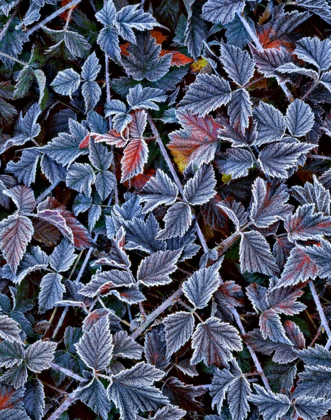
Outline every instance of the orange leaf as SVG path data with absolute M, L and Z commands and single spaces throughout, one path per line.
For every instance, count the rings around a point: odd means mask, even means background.
M 160 56 L 163 56 L 170 53 L 171 55 L 172 53 L 172 60 L 171 65 L 174 66 L 180 67 L 193 62 L 193 59 L 177 51 L 162 50 L 160 54 Z
M 132 178 L 132 184 L 135 188 L 140 189 L 142 189 L 147 182 L 148 182 L 151 177 L 155 175 L 156 171 L 154 169 L 150 168 L 147 168 L 143 174 L 140 174 Z
M 161 44 L 167 40 L 169 38 L 160 31 L 158 30 L 152 30 L 151 32 L 151 36 L 155 38 L 157 44 Z
M 122 172 L 121 183 L 143 172 L 144 165 L 147 161 L 148 155 L 148 149 L 147 145 L 143 139 L 134 139 L 129 142 L 127 147 L 125 148 L 123 157 L 121 161 Z
M 121 53 L 121 54 L 125 56 L 129 56 L 128 48 L 130 44 L 131 43 L 127 42 L 125 43 L 120 45 Z

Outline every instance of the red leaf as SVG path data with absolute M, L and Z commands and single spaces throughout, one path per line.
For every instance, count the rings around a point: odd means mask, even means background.
M 143 139 L 132 139 L 129 143 L 125 149 L 123 157 L 121 161 L 122 169 L 122 173 L 121 182 L 123 182 L 143 172 L 143 165 L 147 162 L 148 154 L 148 150 L 147 145 Z
M 18 266 L 25 252 L 26 248 L 32 237 L 34 231 L 32 223 L 27 217 L 20 215 L 12 215 L 0 223 L 0 248 L 2 251 L 3 255 L 13 272 L 16 272 Z
M 108 132 L 108 133 L 96 136 L 95 138 L 95 142 L 105 142 L 105 143 L 110 145 L 114 145 L 119 148 L 123 148 L 127 144 L 127 140 L 126 139 L 122 137 L 122 135 L 115 130 L 112 130 Z
M 84 149 L 88 147 L 89 147 L 90 135 L 92 134 L 88 133 L 81 143 L 80 142 L 79 149 Z
M 19 405 L 21 400 L 22 400 L 22 395 L 20 395 L 20 390 L 15 390 L 15 388 L 11 386 L 3 385 L 5 384 L 0 384 L 0 410 L 10 409 L 12 408 L 16 408 L 16 404 Z
M 204 162 L 208 163 L 213 160 L 217 146 L 219 142 L 217 135 L 218 130 L 221 126 L 215 122 L 213 118 L 209 116 L 203 117 L 198 116 L 186 111 L 178 111 L 177 115 L 181 124 L 183 129 L 172 132 L 169 136 L 171 140 L 168 146 L 180 170 L 183 170 L 190 162 L 195 161 L 200 164 Z
M 38 218 L 41 211 L 44 215 L 44 210 L 57 210 L 57 214 L 61 216 L 65 220 L 65 225 L 61 224 L 60 221 L 60 217 L 57 217 L 57 219 L 60 224 L 57 226 L 62 233 L 65 232 L 69 235 L 70 230 L 74 239 L 68 239 L 72 241 L 75 247 L 79 249 L 89 248 L 87 247 L 93 246 L 93 241 L 90 235 L 85 227 L 60 203 L 56 199 L 52 198 L 48 198 L 38 206 Z M 55 223 L 50 219 L 45 218 L 43 219 L 55 225 Z M 52 213 L 48 212 L 48 214 L 50 218 Z M 55 212 L 53 212 L 54 218 L 55 216 Z

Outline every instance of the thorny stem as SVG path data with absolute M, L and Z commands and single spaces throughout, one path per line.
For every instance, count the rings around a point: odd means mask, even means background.
M 308 157 L 314 159 L 328 160 L 331 161 L 331 157 L 327 156 L 320 155 L 310 154 L 309 153 Z
M 67 398 L 58 408 L 48 419 L 49 420 L 54 420 L 58 419 L 61 415 L 67 411 L 70 406 L 76 399 L 75 393 L 71 393 Z
M 50 368 L 51 368 L 58 371 L 63 373 L 68 376 L 80 382 L 85 380 L 84 378 L 77 374 L 76 374 L 70 370 L 63 367 L 55 363 L 51 362 L 50 363 Z
M 69 3 L 65 5 L 61 8 L 57 10 L 53 13 L 45 18 L 44 20 L 37 24 L 27 31 L 27 35 L 29 36 L 36 31 L 47 24 L 47 23 L 51 21 L 64 12 L 68 9 L 76 6 L 82 1 L 80 0 L 74 0 Z
M 180 288 L 174 293 L 166 300 L 156 309 L 151 313 L 148 315 L 144 321 L 131 336 L 134 339 L 141 335 L 146 328 L 160 315 L 168 308 L 173 305 L 177 302 L 179 297 L 183 294 L 183 292 L 181 288 Z
M 248 349 L 253 360 L 257 371 L 260 375 L 265 387 L 269 391 L 271 391 L 271 388 L 265 375 L 261 365 L 255 352 L 248 344 L 246 344 L 247 348 Z M 244 327 L 241 321 L 240 316 L 235 308 L 232 308 L 231 311 L 235 319 L 240 331 L 242 335 L 246 334 Z
M 312 294 L 318 312 L 321 320 L 321 322 L 325 330 L 328 337 L 328 341 L 327 345 L 328 345 L 331 338 L 331 331 L 327 320 L 323 309 L 318 295 L 314 284 L 312 280 L 310 280 L 309 283 L 310 290 Z
M 36 200 L 36 204 L 38 204 L 46 198 L 55 188 L 61 181 L 57 181 L 52 184 L 41 194 L 39 196 Z
M 257 36 L 248 23 L 244 14 L 238 11 L 237 14 L 241 22 L 252 39 L 252 40 L 256 47 L 260 52 L 264 52 L 264 49 Z M 294 99 L 291 93 L 285 84 L 285 82 L 279 84 L 281 88 L 285 94 L 287 98 L 290 103 L 293 102 Z

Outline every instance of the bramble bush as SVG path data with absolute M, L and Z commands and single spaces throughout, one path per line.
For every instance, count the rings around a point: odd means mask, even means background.
M 123 0 L 0 0 L 0 122 L 1 126 L 0 211 L 0 420 L 81 419 L 162 420 L 327 419 L 331 406 L 331 225 L 330 202 L 331 174 L 331 0 L 183 0 L 143 0 L 139 3 Z

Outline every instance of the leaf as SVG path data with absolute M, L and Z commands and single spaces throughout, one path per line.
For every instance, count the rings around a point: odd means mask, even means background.
M 104 294 L 108 293 L 111 289 L 116 288 L 123 286 L 131 286 L 134 281 L 133 277 L 130 271 L 110 270 L 111 271 L 99 272 L 93 276 L 92 275 L 92 280 L 80 290 L 80 294 L 89 297 L 94 297 L 101 293 Z
M 13 387 L 0 384 L 0 411 L 7 409 L 13 408 L 14 409 L 18 409 L 22 408 L 23 404 L 22 403 L 24 392 L 22 389 L 15 390 Z
M 38 379 L 28 382 L 26 386 L 26 390 L 24 398 L 24 405 L 28 415 L 37 420 L 41 420 L 42 419 L 45 407 L 45 397 L 44 388 L 41 381 Z
M 194 163 L 199 166 L 204 163 L 208 163 L 213 160 L 220 140 L 217 137 L 217 132 L 220 127 L 211 116 L 200 117 L 184 109 L 182 110 L 176 110 L 176 115 L 183 129 L 175 131 L 169 134 L 171 140 L 167 147 L 171 150 L 176 162 L 182 170 L 181 163 L 185 164 Z
M 210 317 L 207 321 L 198 325 L 192 337 L 192 347 L 194 351 L 191 361 L 191 364 L 196 364 L 203 360 L 206 364 L 208 366 L 215 364 L 219 366 L 226 365 L 232 358 L 232 351 L 241 351 L 242 347 L 241 340 L 236 329 L 229 324 L 225 323 L 214 317 Z
M 0 336 L 3 340 L 7 340 L 10 342 L 21 342 L 20 334 L 21 330 L 18 323 L 6 315 L 0 315 Z
M 39 150 L 43 152 L 58 163 L 64 166 L 71 164 L 76 158 L 85 152 L 79 149 L 79 145 L 88 133 L 87 129 L 80 124 L 73 120 L 69 118 L 69 124 L 70 134 L 66 133 L 61 133 L 45 146 Z
M 143 87 L 139 84 L 129 90 L 129 94 L 127 95 L 127 99 L 128 103 L 131 107 L 132 110 L 139 109 L 148 109 L 159 110 L 159 106 L 155 103 L 164 102 L 167 98 L 163 90 L 149 87 Z
M 146 213 L 153 211 L 157 207 L 161 205 L 170 205 L 174 203 L 178 195 L 178 189 L 176 185 L 162 170 L 158 169 L 156 173 L 155 177 L 151 177 L 147 183 L 143 187 L 139 197 L 141 202 L 145 203 L 143 211 Z
M 232 95 L 232 97 L 228 105 L 228 114 L 230 118 L 230 123 L 233 127 L 237 127 L 243 133 L 249 124 L 249 119 L 252 115 L 252 104 L 248 92 L 244 89 L 237 89 Z
M 220 79 L 218 76 L 205 74 L 199 74 L 194 83 L 190 85 L 188 90 L 180 104 L 186 111 L 190 111 L 193 113 L 203 117 L 208 113 L 218 108 L 222 105 L 226 105 L 231 99 L 231 91 L 229 83 L 223 79 Z
M 296 48 L 294 52 L 299 58 L 315 66 L 320 70 L 327 70 L 331 65 L 331 42 L 327 39 L 321 41 L 316 37 L 305 37 L 297 41 Z
M 222 25 L 227 24 L 233 21 L 237 12 L 241 13 L 246 3 L 242 0 L 208 0 L 203 7 L 202 14 L 203 18 L 210 22 L 217 23 L 221 23 Z
M 82 70 L 81 75 L 84 80 L 89 81 L 94 81 L 97 77 L 98 73 L 100 72 L 101 66 L 97 57 L 94 51 L 85 61 L 82 67 Z
M 69 30 L 65 30 L 64 35 L 64 41 L 66 46 L 70 52 L 74 57 L 85 58 L 88 53 L 90 49 L 90 45 L 80 33 L 71 31 Z
M 20 364 L 22 365 L 16 366 L 8 370 L 1 376 L 0 381 L 12 386 L 16 389 L 18 389 L 22 387 L 26 382 L 28 377 L 28 373 L 27 368 L 24 364 Z M 6 410 L 2 410 L 0 414 L 4 412 Z M 6 418 L 3 420 L 7 420 L 7 416 Z
M 289 200 L 289 195 L 287 191 L 286 185 L 282 184 L 278 185 L 269 183 L 261 178 L 257 178 L 254 183 L 252 189 L 252 195 L 253 193 L 250 215 L 251 219 L 258 228 L 267 228 L 278 220 L 284 220 L 291 213 L 292 207 L 288 204 L 284 204 Z
M 315 118 L 313 113 L 311 107 L 300 99 L 296 99 L 295 101 L 290 104 L 287 110 L 286 115 L 286 123 L 289 130 L 292 136 L 301 137 L 306 135 L 313 127 Z
M 0 363 L 1 367 L 10 368 L 21 363 L 24 357 L 24 351 L 23 346 L 20 340 L 15 340 L 10 340 L 12 341 L 4 340 L 0 343 Z M 15 322 L 9 318 L 10 320 Z
M 36 204 L 34 194 L 32 190 L 25 186 L 19 185 L 3 192 L 12 199 L 20 212 L 25 213 L 29 213 L 33 212 L 34 209 Z
M 39 373 L 44 370 L 48 369 L 50 364 L 54 357 L 54 352 L 58 344 L 50 341 L 44 341 L 38 340 L 32 344 L 28 347 L 25 353 L 25 361 L 28 368 L 35 373 Z
M 108 416 L 111 406 L 105 389 L 103 385 L 98 378 L 94 377 L 87 385 L 78 387 L 74 392 L 74 396 L 82 401 L 94 411 L 98 415 L 104 420 L 107 420 Z
M 167 357 L 169 357 L 183 346 L 190 338 L 193 332 L 195 324 L 194 317 L 191 313 L 187 312 L 180 311 L 168 316 L 162 321 L 165 326 L 166 339 L 167 349 Z
M 146 142 L 142 139 L 131 139 L 128 145 L 125 149 L 123 157 L 121 163 L 122 170 L 121 183 L 143 172 L 143 168 L 147 161 L 148 157 L 148 148 Z
M 26 413 L 25 411 L 17 409 L 5 409 L 0 412 L 0 420 L 18 420 L 16 419 L 25 420 L 30 420 L 30 418 Z
M 300 359 L 302 359 L 305 364 L 314 366 L 316 365 L 320 365 L 328 367 L 331 367 L 331 355 L 330 351 L 326 349 L 326 348 L 319 344 L 316 344 L 315 347 L 310 347 L 301 351 L 300 351 L 299 355 Z
M 264 388 L 258 385 L 254 385 L 255 391 L 258 393 L 249 397 L 249 400 L 258 407 L 260 413 L 263 417 L 264 420 L 276 420 L 282 417 L 286 414 L 290 407 L 290 402 L 289 398 L 285 395 L 281 394 L 274 394 L 273 392 L 265 390 Z
M 165 335 L 163 329 L 152 329 L 152 331 L 146 335 L 144 346 L 144 350 L 146 359 L 149 364 L 153 365 L 157 368 L 162 370 L 166 369 L 169 364 L 168 358 L 166 356 L 166 342 Z
M 231 79 L 238 85 L 243 88 L 247 84 L 253 75 L 254 71 L 254 60 L 250 56 L 247 51 L 242 51 L 240 48 L 223 43 L 221 45 L 221 60 L 223 64 L 226 71 Z
M 322 398 L 327 397 L 328 400 L 330 400 L 331 390 L 330 384 L 331 372 L 331 367 L 320 365 L 305 366 L 305 370 L 299 373 L 299 381 L 298 381 L 294 396 L 295 398 L 299 397 L 303 397 L 307 396 L 315 398 Z
M 117 30 L 111 26 L 107 26 L 101 30 L 98 37 L 97 42 L 102 50 L 115 62 L 121 62 L 121 51 L 119 45 L 119 39 Z M 99 12 L 95 15 L 97 16 Z
M 137 218 L 132 218 L 134 219 L 127 222 L 126 221 L 124 226 L 127 234 L 127 240 L 126 249 L 139 249 L 143 250 L 148 253 L 152 253 L 161 250 L 165 250 L 165 246 L 164 242 L 157 237 L 159 230 L 159 225 L 153 214 L 150 214 L 145 222 Z
M 137 281 L 149 287 L 154 286 L 167 284 L 172 281 L 169 276 L 172 273 L 177 270 L 177 263 L 179 258 L 181 254 L 181 250 L 177 250 L 173 251 L 168 250 L 166 251 L 159 251 L 143 259 L 138 268 L 137 275 Z
M 201 51 L 206 40 L 207 30 L 207 26 L 201 17 L 200 10 L 198 7 L 194 7 L 194 4 L 193 4 L 191 16 L 189 17 L 184 34 L 185 38 L 184 43 L 187 47 L 189 55 L 190 55 L 196 60 L 201 55 Z
M 326 217 L 320 212 L 314 213 L 314 204 L 305 204 L 305 205 L 298 207 L 295 213 L 287 218 L 284 223 L 285 228 L 288 233 L 288 239 L 292 242 L 299 240 L 304 240 L 313 239 L 315 240 L 322 239 L 323 235 L 331 235 L 331 217 Z
M 208 268 L 203 268 L 195 272 L 188 280 L 183 283 L 183 291 L 185 295 L 194 306 L 196 308 L 202 309 L 207 306 L 209 301 L 214 293 L 218 288 L 220 284 L 220 279 L 219 272 L 222 261 L 222 259 Z
M 89 81 L 82 84 L 82 93 L 84 100 L 86 113 L 94 109 L 95 105 L 96 106 L 100 99 L 101 95 L 101 89 L 96 81 Z
M 65 288 L 61 282 L 62 276 L 56 273 L 49 273 L 44 276 L 40 284 L 40 291 L 38 299 L 39 309 L 39 313 L 43 313 L 47 311 L 54 308 L 56 302 L 61 301 L 63 297 L 63 293 L 65 292 Z
M 67 70 L 60 71 L 55 78 L 51 84 L 51 85 L 56 92 L 62 95 L 67 95 L 71 97 L 73 93 L 77 90 L 79 86 L 81 81 L 80 77 L 78 73 L 71 69 L 65 69 Z
M 291 345 L 290 340 L 286 337 L 284 328 L 282 326 L 280 318 L 278 314 L 272 310 L 267 310 L 262 313 L 259 323 L 263 338 L 270 338 L 274 342 L 278 342 Z
M 2 250 L 3 255 L 13 272 L 16 272 L 18 266 L 24 255 L 27 245 L 32 238 L 33 232 L 33 226 L 31 222 L 27 217 L 20 215 L 12 215 L 0 222 L 0 247 Z
M 66 185 L 70 188 L 75 190 L 88 196 L 90 196 L 92 191 L 91 188 L 91 184 L 95 182 L 95 175 L 92 168 L 89 164 L 74 163 L 70 167 L 67 174 L 66 179 Z
M 304 187 L 298 186 L 292 186 L 292 194 L 300 204 L 315 204 L 316 210 L 323 213 L 326 217 L 330 215 L 330 192 L 320 183 L 315 175 L 313 175 L 313 184 L 306 182 Z
M 214 188 L 216 185 L 216 181 L 214 171 L 212 165 L 202 165 L 196 173 L 193 178 L 189 179 L 186 184 L 184 188 L 184 199 L 188 202 L 193 205 L 200 205 L 205 203 L 215 196 L 216 192 Z
M 247 213 L 245 209 L 241 203 L 237 203 L 234 199 L 230 201 L 219 201 L 218 205 L 230 219 L 234 224 L 236 228 L 237 232 L 247 221 L 247 217 L 248 217 Z
M 272 177 L 276 177 L 284 179 L 289 177 L 288 170 L 294 168 L 298 165 L 298 159 L 308 153 L 314 146 L 303 143 L 295 142 L 288 142 L 282 141 L 282 142 L 269 145 L 262 150 L 259 155 L 259 162 L 263 171 Z
M 243 149 L 236 149 L 228 148 L 226 154 L 221 155 L 220 159 L 217 159 L 216 163 L 219 170 L 223 173 L 227 175 L 231 175 L 231 178 L 235 179 L 249 175 L 248 174 L 248 170 L 252 167 L 254 162 L 252 154 L 249 150 Z
M 127 358 L 131 359 L 140 360 L 143 351 L 143 347 L 139 344 L 135 342 L 133 338 L 129 336 L 127 332 L 119 331 L 114 334 L 113 339 L 113 356 L 116 357 Z
M 152 420 L 169 420 L 167 419 L 175 420 L 179 420 L 183 418 L 186 413 L 185 411 L 179 408 L 174 406 L 168 405 L 158 410 L 155 414 L 151 419 Z
M 303 252 L 305 253 L 307 259 L 309 259 L 313 262 L 310 264 L 316 265 L 318 269 L 318 276 L 322 278 L 330 278 L 331 261 L 330 256 L 331 258 L 331 246 L 329 242 L 323 239 L 322 238 L 320 246 L 315 245 L 312 247 L 308 247 L 304 248 Z M 315 277 L 311 276 L 313 280 L 316 276 Z M 316 273 L 316 270 L 313 271 Z
M 100 371 L 106 369 L 110 363 L 113 351 L 112 338 L 109 329 L 109 321 L 107 317 L 102 317 L 90 330 L 85 332 L 83 336 L 75 346 L 79 355 L 87 366 L 96 371 Z
M 6 167 L 6 172 L 11 173 L 17 178 L 18 182 L 23 183 L 29 187 L 35 180 L 37 166 L 40 155 L 38 151 L 33 149 L 27 149 L 22 152 L 21 158 L 18 162 L 9 161 Z
M 301 282 L 307 281 L 309 279 L 315 279 L 318 273 L 318 268 L 314 262 L 307 254 L 305 251 L 312 248 L 304 248 L 297 246 L 292 249 L 290 255 L 286 263 L 280 280 L 277 284 L 277 287 L 281 287 L 286 286 L 295 285 Z M 319 259 L 321 255 L 321 250 L 319 247 L 318 253 Z
M 268 275 L 273 275 L 278 273 L 278 268 L 274 257 L 271 253 L 269 245 L 266 240 L 259 232 L 255 231 L 251 231 L 241 234 L 240 251 L 240 268 L 242 273 L 246 271 L 252 273 L 257 272 Z
M 150 13 L 146 13 L 136 5 L 130 5 L 121 8 L 116 15 L 115 25 L 121 37 L 126 40 L 134 44 L 136 43 L 136 38 L 133 29 L 136 29 L 141 31 L 153 29 L 154 26 L 160 26 L 155 19 Z
M 284 134 L 286 129 L 285 120 L 283 116 L 280 111 L 276 109 L 273 105 L 267 104 L 261 101 L 258 107 L 254 109 L 253 114 L 257 121 L 258 137 L 256 141 L 255 140 L 255 145 L 260 145 L 277 141 L 280 141 Z
M 169 398 L 172 404 L 178 405 L 182 407 L 186 410 L 192 411 L 203 412 L 203 406 L 200 401 L 197 401 L 196 398 L 204 394 L 207 391 L 201 387 L 196 387 L 190 384 L 185 384 L 178 379 L 174 377 L 169 377 L 163 386 L 162 390 L 164 394 Z
M 219 414 L 221 414 L 221 412 L 226 393 L 229 387 L 235 378 L 231 372 L 227 369 L 221 369 L 216 368 L 214 374 L 211 386 L 210 387 L 210 393 L 213 398 L 212 401 L 212 409 L 216 406 Z
M 119 409 L 121 417 L 125 420 L 135 420 L 138 410 L 144 411 L 155 410 L 161 405 L 169 404 L 168 398 L 162 395 L 161 391 L 154 386 L 153 385 L 154 381 L 158 381 L 164 376 L 164 372 L 161 371 L 150 365 L 140 362 L 130 369 L 123 370 L 122 372 L 114 376 L 113 377 L 113 382 L 108 388 L 107 392 L 110 399 L 114 402 L 115 406 Z
M 160 58 L 161 46 L 156 44 L 155 38 L 154 38 L 148 33 L 137 33 L 136 37 L 137 39 L 136 45 L 131 43 L 128 49 L 129 56 L 122 56 L 122 63 L 128 75 L 132 76 L 135 80 L 139 81 L 145 78 L 151 82 L 159 81 L 168 71 L 170 67 L 172 57 L 171 54 L 167 54 L 161 57 Z
M 293 61 L 291 54 L 284 48 L 280 47 L 276 48 L 271 48 L 259 50 L 250 44 L 250 49 L 254 58 L 259 72 L 268 78 L 276 77 L 279 83 L 287 79 L 276 70 L 281 66 L 287 64 Z
M 327 414 L 328 410 L 329 410 L 331 405 L 330 401 L 327 401 L 323 398 L 313 398 L 309 396 L 302 397 L 298 397 L 295 401 L 295 409 L 298 415 L 305 420 L 314 420 Z
M 228 393 L 229 406 L 232 417 L 237 419 L 244 420 L 249 412 L 249 407 L 247 399 L 251 393 L 249 384 L 246 378 L 242 376 L 240 376 L 231 383 Z
M 50 264 L 53 269 L 57 272 L 64 272 L 69 270 L 75 260 L 77 256 L 74 252 L 74 248 L 66 239 L 62 239 L 61 243 L 54 249 L 50 257 Z
M 167 212 L 164 218 L 165 228 L 157 234 L 156 239 L 166 239 L 176 237 L 182 237 L 186 233 L 190 226 L 192 221 L 192 217 L 191 210 L 188 204 L 184 202 L 177 202 L 170 207 Z

